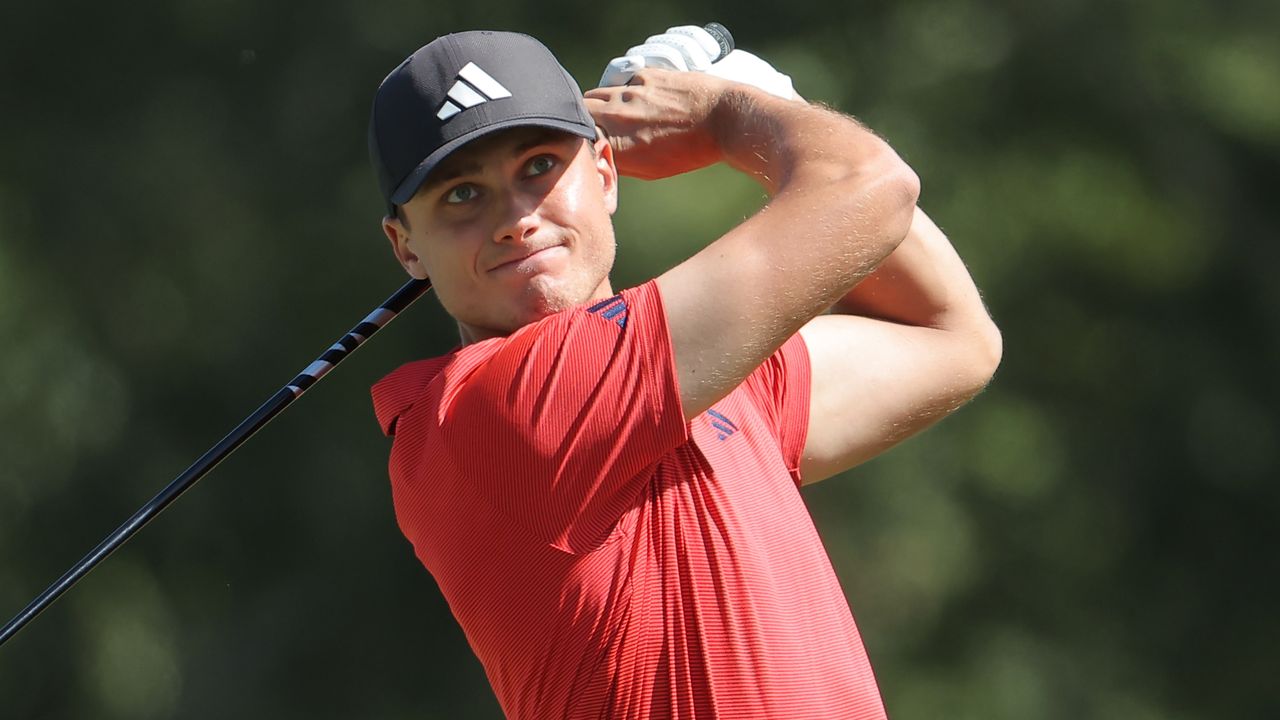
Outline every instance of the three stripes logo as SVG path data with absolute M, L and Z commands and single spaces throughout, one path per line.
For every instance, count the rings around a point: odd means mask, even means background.
M 613 320 L 621 328 L 626 328 L 627 312 L 627 306 L 624 300 L 619 296 L 614 296 L 588 308 L 587 312 L 598 315 L 607 320 Z
M 468 62 L 458 73 L 457 78 L 447 94 L 448 98 L 437 112 L 438 120 L 445 121 L 464 110 L 496 99 L 512 97 L 511 92 L 500 83 L 473 62 Z
M 735 433 L 739 430 L 736 425 L 724 415 L 713 409 L 707 409 L 706 414 L 711 417 L 711 425 L 719 431 L 718 440 L 723 441 Z

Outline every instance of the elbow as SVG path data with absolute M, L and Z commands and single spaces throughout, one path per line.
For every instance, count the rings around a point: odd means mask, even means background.
M 849 244 L 863 262 L 858 265 L 862 274 L 869 272 L 889 255 L 905 240 L 913 222 L 921 189 L 920 177 L 890 146 L 878 140 L 878 147 L 866 151 L 857 162 L 847 162 L 826 158 L 808 167 L 803 176 L 807 189 L 818 192 L 829 201 L 825 208 L 831 221 L 826 227 L 840 231 L 837 236 Z
M 896 153 L 892 153 L 895 161 L 892 174 L 900 210 L 905 214 L 908 227 L 913 217 L 921 190 L 921 184 L 918 174 L 905 162 Z
M 886 143 L 881 142 L 881 149 L 868 160 L 863 176 L 879 187 L 885 209 L 894 215 L 894 219 L 900 221 L 904 236 L 913 218 L 921 190 L 921 182 L 917 173 Z
M 920 179 L 916 172 L 891 149 L 886 144 L 884 153 L 878 165 L 876 175 L 879 180 L 880 197 L 885 214 L 883 224 L 885 238 L 891 241 L 888 250 L 893 251 L 906 237 L 913 221 L 921 189 Z
M 987 324 L 987 328 L 983 335 L 983 355 L 988 381 L 993 377 L 1001 362 L 1003 353 L 1003 341 L 1001 333 L 994 322 L 989 320 Z
M 988 385 L 994 376 L 1002 360 L 1003 352 L 1003 341 L 1001 333 L 990 316 L 985 316 L 983 321 L 969 333 L 969 369 L 972 380 L 973 394 L 977 394 Z
M 905 240 L 913 221 L 920 190 L 920 178 L 886 143 L 878 151 L 871 153 L 857 165 L 829 167 L 829 176 L 814 176 L 822 188 L 836 202 L 831 208 L 849 232 L 843 235 L 856 244 L 877 264 L 890 254 Z

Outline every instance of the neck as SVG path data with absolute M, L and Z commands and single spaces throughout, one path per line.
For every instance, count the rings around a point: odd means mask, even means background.
M 507 336 L 519 329 L 518 327 L 506 332 L 494 329 L 480 327 L 457 321 L 457 325 L 462 346 L 466 346 L 489 339 Z M 566 310 L 591 304 L 608 298 L 614 295 L 609 279 L 605 278 L 592 295 L 582 302 L 572 306 Z

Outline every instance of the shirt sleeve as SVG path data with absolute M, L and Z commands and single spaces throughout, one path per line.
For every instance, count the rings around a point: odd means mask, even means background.
M 800 334 L 796 333 L 786 342 L 744 381 L 744 387 L 775 433 L 789 473 L 797 486 L 802 484 L 800 465 L 808 432 L 811 387 L 810 362 L 807 348 Z
M 456 465 L 485 492 L 496 509 L 546 542 L 568 552 L 589 552 L 606 540 L 624 512 L 632 507 L 653 474 L 657 460 L 687 439 L 666 316 L 656 284 L 651 282 L 594 305 L 556 314 L 517 331 L 455 389 L 443 410 L 442 438 Z

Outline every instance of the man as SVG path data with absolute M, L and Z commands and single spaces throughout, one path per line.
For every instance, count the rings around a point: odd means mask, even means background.
M 627 86 L 593 89 L 584 96 L 546 48 L 524 35 L 476 32 L 441 37 L 412 55 L 383 81 L 374 103 L 369 142 L 388 210 L 382 226 L 401 265 L 416 278 L 428 277 L 461 331 L 463 346 L 442 357 L 408 363 L 373 388 L 377 417 L 393 442 L 390 469 L 398 523 L 437 582 L 485 669 L 505 713 L 511 718 L 884 718 L 884 711 L 853 617 L 797 489 L 864 461 L 958 407 L 986 384 L 1000 359 L 1000 340 L 962 263 L 937 228 L 916 208 L 917 178 L 884 142 L 850 118 L 706 73 L 641 70 Z M 657 179 L 723 161 L 759 180 L 772 198 L 757 214 L 653 281 L 617 294 L 610 284 L 618 174 Z

